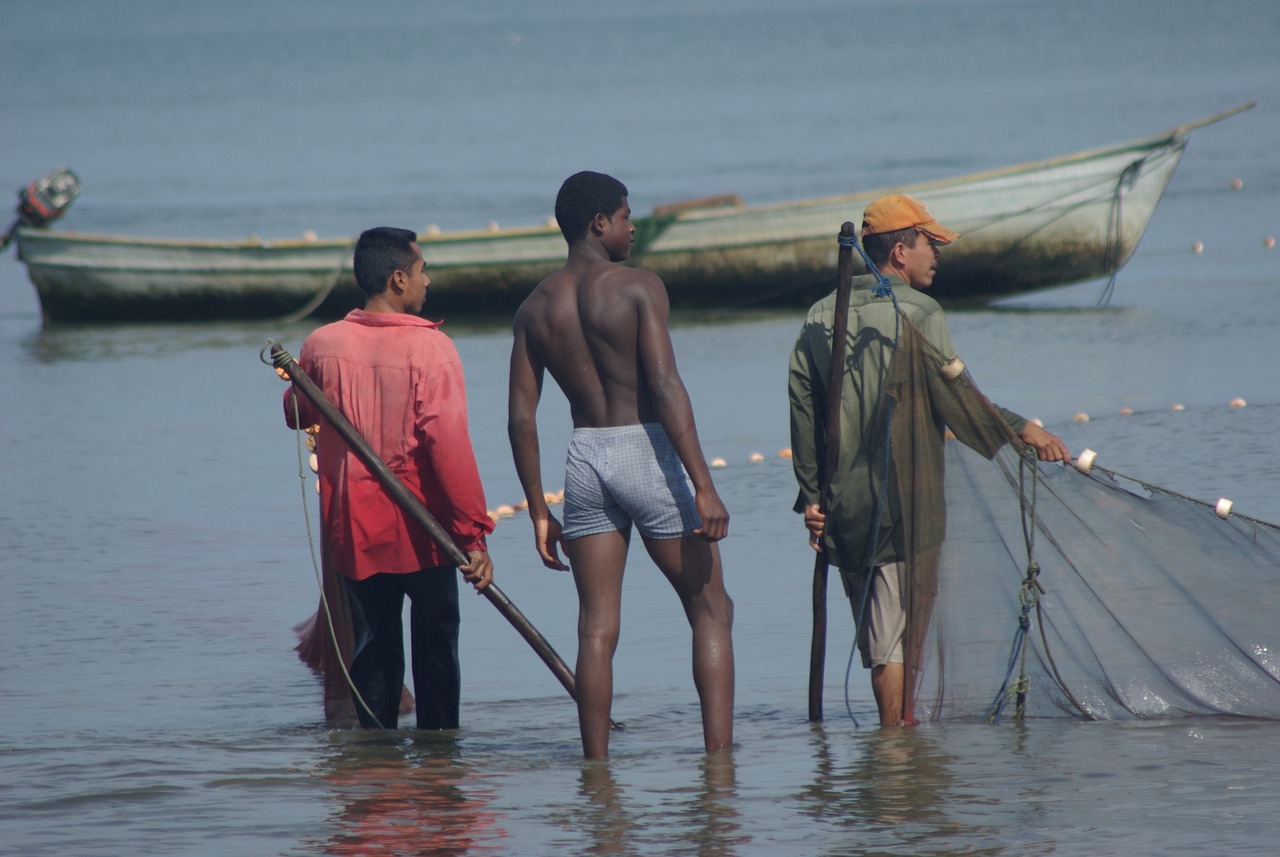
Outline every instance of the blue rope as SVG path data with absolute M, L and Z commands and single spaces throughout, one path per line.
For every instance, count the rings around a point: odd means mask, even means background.
M 1029 565 L 1022 586 L 1020 597 L 1022 608 L 1012 645 L 1005 678 L 997 694 L 987 718 L 988 722 L 998 724 L 1009 697 L 1014 671 L 1020 659 L 1025 657 L 1025 641 L 1030 628 L 1030 612 L 1037 602 L 1039 585 L 1037 580 L 1040 569 L 1038 563 L 1033 561 Z M 1028 680 L 1024 669 L 1013 689 L 1016 696 L 1016 708 L 1019 719 L 1023 719 L 1025 712 L 1025 703 L 1028 686 Z
M 893 297 L 895 311 L 898 307 L 896 299 L 892 292 L 890 281 L 883 275 L 869 257 L 862 246 L 851 236 L 852 246 L 856 248 L 864 262 L 868 272 L 875 275 L 877 279 L 877 286 L 872 289 L 872 294 L 877 297 Z M 839 237 L 842 245 L 846 247 L 844 235 Z M 895 333 L 894 347 L 897 347 L 897 337 Z
M 1038 580 L 1040 566 L 1035 560 L 1036 508 L 1036 495 L 1039 482 L 1039 471 L 1034 451 L 1027 449 L 1019 458 L 1019 489 L 1023 532 L 1028 561 L 1027 571 L 1020 589 L 1021 612 L 1012 645 L 1005 678 L 988 714 L 987 721 L 998 724 L 1009 694 L 1014 669 L 1020 658 L 1022 663 L 1021 672 L 1012 690 L 1016 700 L 1015 707 L 1017 720 L 1025 719 L 1026 700 L 1030 685 L 1026 669 L 1026 641 L 1030 626 L 1030 615 L 1032 608 L 1038 609 L 1038 598 L 1043 589 Z M 1026 474 L 1029 469 L 1032 475 L 1030 509 L 1026 501 Z

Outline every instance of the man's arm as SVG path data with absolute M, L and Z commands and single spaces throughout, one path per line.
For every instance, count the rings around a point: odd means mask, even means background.
M 808 324 L 800 335 L 790 358 L 788 380 L 792 466 L 800 490 L 793 510 L 800 512 L 806 507 L 820 503 L 820 473 L 822 465 L 825 411 L 822 404 L 826 391 L 819 388 L 820 378 L 813 364 L 813 356 L 806 340 L 809 331 Z
M 637 271 L 639 283 L 637 307 L 638 320 L 637 343 L 641 373 L 650 392 L 660 422 L 672 443 L 694 486 L 696 505 L 703 525 L 694 532 L 706 541 L 714 542 L 724 538 L 728 532 L 729 515 L 717 493 L 699 442 L 690 399 L 677 369 L 668 327 L 669 301 L 661 280 L 647 271 Z
M 285 390 L 283 397 L 283 405 L 285 421 L 288 428 L 292 429 L 307 428 L 318 423 L 318 419 L 312 412 L 309 401 L 304 395 L 298 394 L 290 383 L 289 388 Z
M 290 382 L 283 395 L 283 405 L 286 425 L 291 429 L 304 429 L 319 423 L 319 416 L 309 399 L 295 390 L 286 370 L 277 370 L 283 379 Z M 298 365 L 303 367 L 307 349 L 305 340 L 299 352 Z M 311 370 L 304 370 L 311 379 L 319 386 L 320 380 L 315 376 L 313 366 Z
M 450 508 L 449 519 L 440 522 L 453 537 L 458 546 L 469 555 L 469 563 L 463 567 L 466 579 L 479 589 L 487 585 L 492 575 L 492 564 L 477 554 L 487 552 L 485 536 L 493 530 L 493 523 L 487 514 L 483 489 L 469 434 L 468 416 L 463 368 L 455 349 L 450 344 L 432 357 L 416 391 L 415 413 L 417 430 L 423 434 L 423 452 L 429 479 L 435 482 Z
M 992 403 L 997 412 L 1013 432 L 1024 442 L 1036 450 L 1039 461 L 1070 461 L 1069 451 L 1064 442 L 1059 437 L 1044 429 L 1035 423 L 1008 409 Z
M 1025 442 L 1036 449 L 1039 459 L 1046 461 L 1070 461 L 1070 455 L 1068 449 L 1060 438 L 1047 431 L 1016 413 L 993 403 L 996 409 L 1009 428 Z M 921 327 L 927 338 L 941 353 L 944 360 L 950 360 L 956 356 L 943 311 L 939 310 L 926 318 Z
M 551 514 L 547 504 L 541 478 L 540 452 L 536 415 L 546 368 L 531 347 L 522 315 L 517 313 L 509 376 L 508 431 L 515 467 L 526 497 L 529 513 L 534 529 L 536 550 L 546 567 L 558 570 L 568 570 L 568 566 L 560 559 L 558 547 L 563 545 L 561 525 Z
M 821 514 L 819 489 L 822 449 L 823 428 L 819 405 L 821 399 L 816 397 L 814 384 L 817 377 L 812 364 L 812 355 L 805 340 L 806 331 L 802 331 L 790 359 L 788 381 L 793 470 L 800 490 L 793 510 L 804 515 L 805 525 L 810 534 L 810 544 L 815 551 L 822 552 L 821 539 L 825 529 L 825 516 Z

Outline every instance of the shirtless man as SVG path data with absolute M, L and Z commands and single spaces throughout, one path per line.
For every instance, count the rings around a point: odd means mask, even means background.
M 568 245 L 568 263 L 534 289 L 515 316 L 509 392 L 509 433 L 516 468 L 525 492 L 539 556 L 548 568 L 570 570 L 560 559 L 558 545 L 564 545 L 580 601 L 576 674 L 580 728 L 585 758 L 607 757 L 613 685 L 612 660 L 619 639 L 621 587 L 633 521 L 650 556 L 675 589 L 692 629 L 694 682 L 700 698 L 706 752 L 732 744 L 734 668 L 731 634 L 733 604 L 725 589 L 717 542 L 727 534 L 729 516 L 715 489 L 697 435 L 689 397 L 677 371 L 668 329 L 669 302 L 663 282 L 653 273 L 619 264 L 629 257 L 635 234 L 624 184 L 601 173 L 581 172 L 563 182 L 554 211 Z M 551 515 L 544 497 L 536 417 L 545 371 L 549 371 L 569 401 L 574 427 L 566 464 L 564 527 Z

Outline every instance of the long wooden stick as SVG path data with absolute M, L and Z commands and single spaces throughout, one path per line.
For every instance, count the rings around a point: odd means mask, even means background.
M 456 565 L 467 565 L 471 560 L 455 543 L 422 502 L 386 465 L 342 413 L 333 405 L 292 356 L 278 344 L 272 344 L 270 351 L 275 368 L 284 370 L 288 374 L 296 389 L 306 396 L 373 474 L 408 517 L 423 528 Z M 577 699 L 575 676 L 545 638 L 495 584 L 491 583 L 482 592 L 543 660 L 573 699 Z
M 853 263 L 854 223 L 844 222 L 840 230 L 836 298 L 833 323 L 831 360 L 827 383 L 823 465 L 819 486 L 820 511 L 825 514 L 828 506 L 827 495 L 839 453 L 840 437 L 840 407 L 845 371 L 846 343 Z M 813 623 L 809 685 L 809 722 L 817 722 L 823 719 L 823 693 L 826 651 L 828 562 L 825 552 L 818 552 L 815 559 L 812 595 Z

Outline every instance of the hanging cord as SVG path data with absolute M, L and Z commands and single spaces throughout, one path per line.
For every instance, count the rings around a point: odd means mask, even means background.
M 1128 172 L 1127 168 L 1115 186 L 1108 217 L 1106 244 L 1105 253 L 1107 266 L 1112 268 L 1108 281 L 1095 305 L 1100 308 L 1108 306 L 1113 293 L 1119 269 L 1118 261 L 1122 222 L 1122 197 L 1121 193 L 1124 177 Z
M 879 549 L 879 535 L 883 509 L 889 486 L 891 445 L 890 432 L 893 415 L 893 400 L 882 393 L 881 400 L 885 402 L 885 413 L 883 451 L 884 463 L 881 488 L 873 517 L 866 554 L 859 571 L 863 583 L 860 601 L 854 626 L 854 634 L 845 675 L 844 696 L 846 711 L 855 728 L 860 728 L 858 721 L 852 710 L 849 691 L 852 670 L 861 630 L 864 626 L 874 572 L 873 564 Z M 868 271 L 876 277 L 877 285 L 870 290 L 875 297 L 889 297 L 894 307 L 895 329 L 891 353 L 896 353 L 901 331 L 901 310 L 889 280 L 872 261 L 854 235 L 846 236 L 842 235 L 838 237 L 841 246 L 851 246 L 857 249 Z M 881 369 L 883 374 L 890 361 L 886 361 Z
M 1035 558 L 1035 535 L 1041 526 L 1038 518 L 1036 492 L 1041 476 L 1036 454 L 1029 446 L 1021 451 L 1019 459 L 1019 497 L 1024 539 L 1028 560 L 1027 573 L 1022 584 L 1019 597 L 1022 607 L 1011 650 L 1005 678 L 988 714 L 987 723 L 998 723 L 1009 698 L 1015 699 L 1015 719 L 1025 720 L 1027 695 L 1030 689 L 1030 681 L 1026 668 L 1026 639 L 1030 629 L 1030 613 L 1034 608 L 1045 660 L 1059 689 L 1070 703 L 1086 718 L 1090 714 L 1071 692 L 1057 665 L 1048 637 L 1040 597 L 1045 591 L 1039 580 L 1041 568 Z M 1032 472 L 1032 487 L 1030 504 L 1028 509 L 1025 475 L 1029 468 Z M 1020 673 L 1016 683 L 1011 683 L 1015 663 L 1021 665 Z
M 323 303 L 342 280 L 344 271 L 354 249 L 354 245 L 344 247 L 343 253 L 332 275 L 328 278 L 317 292 L 301 307 L 275 320 L 282 324 L 291 324 L 305 319 Z
M 1046 591 L 1038 579 L 1040 568 L 1038 563 L 1034 561 L 1034 535 L 1042 525 L 1036 513 L 1035 489 L 1041 478 L 1041 473 L 1035 452 L 1028 448 L 1020 460 L 1019 492 L 1020 503 L 1024 503 L 1025 489 L 1022 475 L 1027 466 L 1033 470 L 1032 509 L 1030 519 L 1030 536 L 1027 535 L 1026 514 L 1024 508 L 1024 538 L 1027 542 L 1029 568 L 1027 576 L 1032 577 L 1030 565 L 1035 567 L 1034 581 L 1035 589 L 1032 594 L 1044 657 L 1058 687 L 1068 701 L 1086 718 L 1091 714 L 1072 693 L 1059 669 L 1049 640 L 1043 613 L 1043 604 L 1039 596 Z M 1022 662 L 1022 698 L 1019 706 L 1018 719 L 1025 720 L 1025 696 L 1030 684 L 1026 674 L 1025 647 Z
M 1026 698 L 1030 688 L 1026 667 L 1027 648 L 1026 641 L 1030 626 L 1030 613 L 1035 608 L 1039 619 L 1039 597 L 1044 591 L 1038 579 L 1040 567 L 1035 558 L 1035 536 L 1037 529 L 1037 489 L 1040 479 L 1035 450 L 1029 447 L 1021 451 L 1019 461 L 1019 489 L 1021 520 L 1027 557 L 1027 569 L 1019 594 L 1021 608 L 1017 630 L 1012 644 L 1004 680 L 987 715 L 987 723 L 998 723 L 1010 697 L 1015 698 L 1015 719 L 1024 720 L 1026 711 Z M 1025 481 L 1028 468 L 1032 470 L 1030 503 L 1028 505 Z M 1014 666 L 1020 667 L 1018 679 L 1013 681 Z
M 1025 703 L 1030 687 L 1026 669 L 1026 647 L 1025 643 L 1030 626 L 1030 612 L 1034 606 L 1038 611 L 1038 596 L 1043 590 L 1037 578 L 1040 570 L 1037 563 L 1028 563 L 1027 572 L 1022 584 L 1019 597 L 1022 607 L 1009 658 L 1005 678 L 986 717 L 988 723 L 999 724 L 1005 706 L 1012 696 L 1015 700 L 1015 719 L 1025 720 Z M 1016 683 L 1012 680 L 1015 666 L 1021 666 Z
M 296 391 L 290 390 L 290 401 L 294 418 L 294 425 L 300 427 L 295 430 L 299 480 L 307 541 L 320 594 L 321 606 L 330 639 L 346 682 L 356 701 L 372 720 L 379 730 L 389 731 L 378 719 L 356 687 L 342 656 L 333 615 L 324 587 L 320 561 L 316 555 L 309 501 L 306 491 L 307 467 L 304 463 L 302 450 L 304 445 L 303 436 L 307 433 L 301 427 L 300 410 Z M 266 352 L 277 342 L 268 339 L 260 352 L 260 361 L 268 365 L 275 365 L 272 360 L 265 359 Z M 286 372 L 285 365 L 276 365 L 277 372 Z
M 1121 172 L 1114 187 L 1108 221 L 1107 231 L 1106 260 L 1108 266 L 1112 268 L 1108 282 L 1097 302 L 1097 307 L 1104 307 L 1108 305 L 1113 294 L 1117 276 L 1120 268 L 1120 257 L 1122 252 L 1123 206 L 1123 192 L 1127 186 L 1131 191 L 1147 158 L 1142 158 L 1132 163 Z

